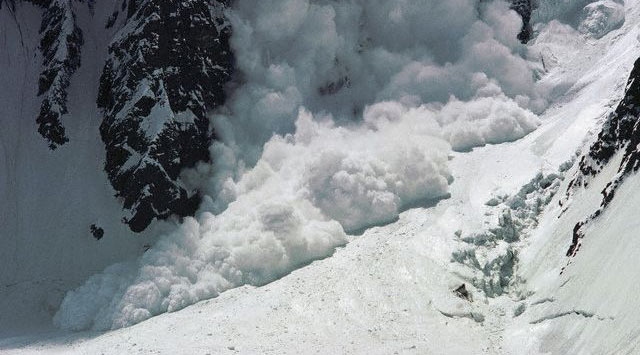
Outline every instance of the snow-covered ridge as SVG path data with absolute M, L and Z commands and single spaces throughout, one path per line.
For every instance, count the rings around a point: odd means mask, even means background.
M 584 230 L 590 222 L 599 217 L 615 197 L 616 193 L 626 178 L 638 171 L 640 167 L 640 112 L 640 58 L 635 64 L 627 82 L 624 97 L 615 110 L 610 115 L 605 122 L 602 129 L 586 154 L 581 158 L 579 172 L 574 178 L 568 188 L 565 204 L 571 203 L 571 196 L 575 194 L 575 190 L 588 187 L 591 180 L 602 172 L 605 167 L 610 164 L 616 155 L 622 154 L 620 161 L 614 163 L 619 164 L 616 174 L 601 192 L 602 200 L 599 207 L 583 220 L 574 226 L 572 243 L 567 252 L 567 256 L 574 257 L 580 248 L 585 234 Z
M 68 88 L 73 75 L 81 65 L 81 51 L 83 44 L 83 33 L 76 23 L 75 4 L 69 0 L 18 0 L 17 4 L 19 10 L 21 3 L 32 3 L 41 8 L 41 23 L 39 27 L 40 40 L 38 45 L 42 59 L 42 66 L 37 85 L 37 95 L 41 97 L 40 112 L 35 120 L 38 125 L 38 131 L 52 150 L 69 141 L 61 118 L 67 114 Z M 1 0 L 0 8 L 4 5 L 9 7 L 9 11 L 13 13 L 14 21 L 18 22 L 16 15 L 16 0 Z

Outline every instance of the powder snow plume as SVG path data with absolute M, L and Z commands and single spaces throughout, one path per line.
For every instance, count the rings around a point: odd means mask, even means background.
M 396 219 L 403 208 L 424 201 L 446 198 L 451 177 L 447 163 L 452 150 L 463 152 L 479 146 L 516 140 L 536 129 L 539 123 L 535 113 L 546 109 L 549 89 L 535 83 L 534 66 L 527 58 L 527 49 L 515 38 L 522 24 L 517 14 L 503 1 L 449 0 L 314 0 L 238 0 L 226 15 L 234 28 L 232 42 L 240 75 L 223 114 L 213 114 L 210 120 L 222 139 L 211 147 L 213 166 L 202 165 L 184 173 L 184 180 L 208 193 L 196 218 L 187 218 L 174 232 L 164 236 L 139 259 L 109 267 L 67 295 L 53 321 L 65 329 L 112 329 L 131 325 L 165 312 L 175 311 L 243 284 L 262 285 L 308 263 L 328 256 L 349 240 L 348 234 Z

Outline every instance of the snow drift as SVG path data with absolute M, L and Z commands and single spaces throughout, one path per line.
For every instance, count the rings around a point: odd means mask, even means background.
M 548 104 L 546 95 L 552 88 L 536 86 L 534 70 L 538 64 L 528 61 L 527 49 L 515 38 L 523 23 L 503 1 L 477 3 L 473 0 L 372 1 L 354 0 L 344 2 L 292 0 L 240 1 L 227 14 L 233 28 L 232 44 L 241 76 L 224 112 L 212 115 L 212 123 L 223 140 L 210 147 L 215 166 L 202 165 L 184 173 L 184 180 L 208 193 L 197 217 L 186 219 L 175 232 L 165 235 L 138 260 L 111 266 L 66 296 L 54 320 L 57 325 L 69 329 L 108 329 L 131 325 L 161 313 L 176 310 L 243 284 L 262 285 L 312 261 L 330 255 L 349 240 L 347 233 L 394 220 L 403 208 L 425 201 L 446 198 L 451 177 L 448 166 L 449 152 L 519 139 L 536 128 L 539 123 L 534 112 L 541 112 Z

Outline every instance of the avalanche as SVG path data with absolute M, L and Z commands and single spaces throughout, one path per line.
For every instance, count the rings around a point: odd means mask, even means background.
M 592 213 L 601 201 L 600 192 L 615 176 L 621 157 L 614 158 L 588 186 L 566 196 L 569 183 L 579 171 L 573 164 L 594 139 L 604 120 L 624 95 L 626 81 L 638 52 L 639 1 L 543 1 L 531 16 L 533 36 L 526 46 L 515 37 L 523 27 L 520 18 L 503 2 L 447 1 L 245 1 L 239 0 L 227 14 L 234 30 L 231 42 L 243 78 L 224 110 L 210 117 L 221 139 L 209 149 L 216 165 L 202 164 L 182 174 L 186 183 L 207 192 L 196 218 L 186 218 L 178 228 L 162 236 L 142 257 L 110 266 L 67 294 L 54 319 L 57 326 L 73 330 L 92 329 L 81 337 L 66 331 L 0 340 L 0 350 L 9 353 L 47 352 L 82 353 L 150 351 L 165 353 L 380 353 L 495 354 L 634 353 L 638 315 L 632 300 L 638 288 L 633 284 L 636 224 L 634 214 L 638 178 L 630 175 L 607 210 L 587 230 L 589 240 L 573 260 L 565 256 L 574 224 Z M 472 296 L 469 301 L 452 292 L 463 284 Z
M 396 220 L 403 209 L 448 197 L 448 184 L 452 181 L 447 158 L 452 151 L 517 140 L 534 130 L 540 123 L 532 111 L 540 112 L 546 107 L 548 86 L 534 83 L 535 63 L 516 36 L 522 25 L 518 15 L 501 2 L 452 1 L 383 2 L 353 1 L 343 3 L 296 1 L 237 2 L 227 16 L 233 29 L 231 42 L 244 83 L 231 94 L 228 114 L 212 117 L 222 140 L 212 148 L 215 176 L 198 178 L 210 193 L 196 218 L 187 220 L 176 232 L 162 237 L 139 261 L 110 267 L 67 295 L 53 321 L 63 329 L 109 329 L 132 325 L 161 313 L 176 310 L 243 284 L 262 285 L 312 261 L 328 256 L 350 239 L 347 235 Z M 215 162 L 231 158 L 230 171 L 220 171 Z M 437 29 L 447 27 L 447 38 Z

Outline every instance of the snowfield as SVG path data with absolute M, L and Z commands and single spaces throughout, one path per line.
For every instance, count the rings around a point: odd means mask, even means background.
M 569 165 L 586 148 L 624 93 L 627 78 L 640 50 L 640 0 L 594 2 L 571 26 L 554 21 L 536 26 L 537 35 L 529 45 L 530 57 L 539 61 L 540 86 L 552 91 L 541 95 L 554 100 L 538 117 L 497 93 L 486 106 L 480 97 L 465 103 L 450 102 L 432 115 L 444 129 L 442 144 L 451 144 L 453 150 L 438 149 L 423 159 L 418 174 L 401 168 L 416 159 L 391 154 L 398 151 L 429 150 L 420 139 L 437 135 L 428 127 L 415 124 L 409 111 L 420 110 L 423 118 L 432 107 L 386 103 L 364 113 L 368 127 L 356 131 L 316 122 L 306 110 L 298 115 L 296 134 L 270 139 L 256 168 L 233 188 L 238 197 L 225 211 L 235 222 L 229 226 L 212 216 L 194 222 L 193 240 L 200 240 L 221 230 L 247 234 L 273 226 L 276 235 L 287 228 L 311 228 L 309 240 L 278 240 L 294 258 L 284 264 L 241 265 L 239 255 L 262 255 L 244 244 L 229 247 L 230 255 L 223 259 L 186 255 L 189 272 L 206 290 L 204 295 L 186 281 L 185 292 L 199 302 L 172 313 L 164 313 L 132 326 L 115 330 L 74 332 L 52 328 L 0 340 L 1 354 L 59 353 L 64 354 L 308 354 L 640 354 L 640 310 L 637 306 L 640 241 L 637 237 L 640 225 L 635 207 L 640 199 L 640 177 L 630 176 L 604 214 L 590 226 L 579 254 L 572 259 L 565 257 L 574 224 L 591 213 L 601 203 L 600 191 L 616 172 L 615 161 L 587 187 L 572 195 L 563 213 L 559 204 L 577 167 Z M 57 322 L 70 329 L 112 328 L 114 315 L 124 315 L 121 326 L 135 323 L 123 309 L 108 306 L 112 294 L 126 299 L 134 286 L 156 281 L 156 274 L 144 275 L 143 266 L 158 266 L 154 259 L 142 257 L 131 270 L 107 269 L 66 299 Z M 328 179 L 321 174 L 334 169 L 346 170 L 356 191 L 376 192 L 349 201 L 311 189 L 311 197 L 299 193 L 300 186 L 322 186 L 314 180 Z M 246 216 L 242 213 L 262 197 L 296 209 L 294 222 L 272 215 Z M 215 269 L 227 278 L 211 281 L 207 261 L 220 260 L 250 277 L 271 282 L 257 288 Z M 310 158 L 322 146 L 322 138 L 332 138 L 338 148 L 353 148 L 348 155 L 317 162 Z M 112 283 L 115 291 L 107 289 L 93 305 L 74 308 Z M 380 133 L 386 129 L 414 140 L 391 139 Z M 453 292 L 463 283 L 471 295 L 470 301 Z M 477 111 L 486 120 L 477 125 L 465 127 Z M 374 178 L 386 183 L 384 190 L 369 182 Z M 367 149 L 366 139 L 384 143 Z M 415 185 L 392 185 L 395 180 L 410 181 Z M 349 231 L 364 230 L 360 235 L 345 234 L 339 226 Z M 125 281 L 110 278 L 111 274 L 125 274 Z M 390 166 L 377 170 L 378 158 Z M 502 122 L 504 130 L 485 128 Z M 253 186 L 263 178 L 267 188 Z M 504 111 L 511 112 L 507 121 L 500 116 Z M 309 264 L 287 274 L 291 267 Z M 304 164 L 319 164 L 315 171 Z M 318 175 L 300 173 L 308 169 Z

